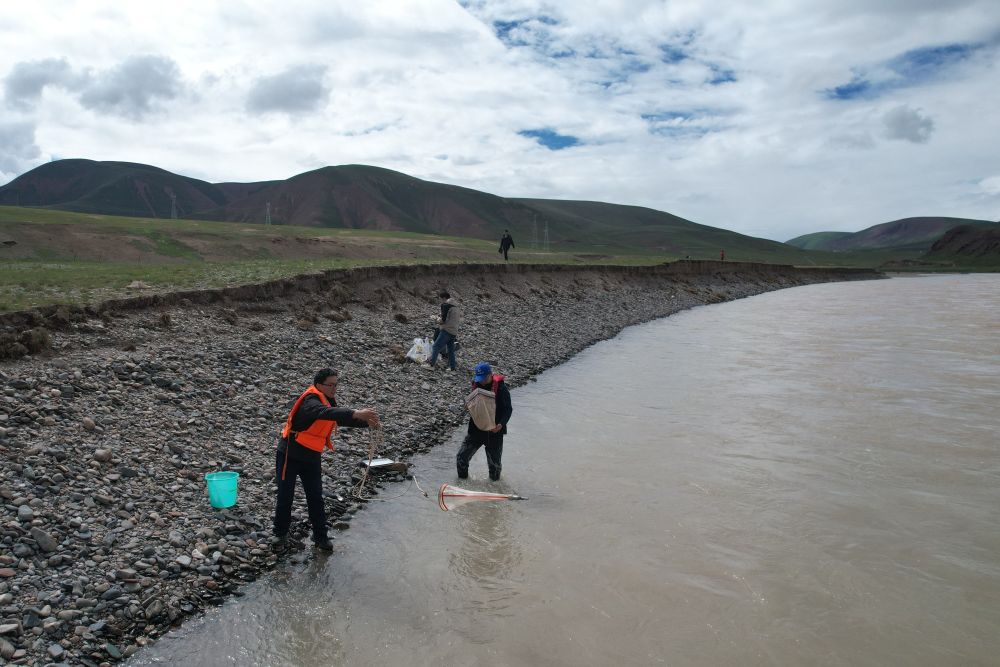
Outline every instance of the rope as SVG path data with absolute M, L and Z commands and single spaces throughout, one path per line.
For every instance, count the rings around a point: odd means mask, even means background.
M 410 485 L 401 493 L 395 496 L 388 498 L 372 498 L 367 492 L 366 485 L 370 477 L 371 462 L 376 458 L 376 453 L 381 449 L 384 442 L 384 433 L 380 426 L 379 428 L 369 429 L 370 433 L 370 439 L 368 451 L 368 460 L 360 479 L 353 489 L 352 496 L 359 500 L 372 500 L 387 501 L 394 500 L 406 494 L 409 491 Z M 428 492 L 421 488 L 414 475 L 410 475 L 411 479 L 411 485 L 415 484 L 417 488 L 425 498 L 429 498 Z
M 369 428 L 370 435 L 370 439 L 368 451 L 368 465 L 364 466 L 364 470 L 359 481 L 355 486 L 352 494 L 356 499 L 363 500 L 369 499 L 365 492 L 365 486 L 369 478 L 371 464 L 375 457 L 376 452 L 380 449 L 384 442 L 384 433 L 380 426 L 378 428 Z

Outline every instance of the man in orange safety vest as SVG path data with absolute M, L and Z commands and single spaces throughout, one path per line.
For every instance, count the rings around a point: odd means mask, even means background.
M 323 368 L 315 374 L 313 384 L 304 391 L 294 404 L 283 427 L 276 453 L 276 477 L 277 489 L 274 522 L 274 541 L 277 547 L 287 547 L 296 476 L 301 479 L 306 498 L 314 545 L 321 550 L 333 550 L 328 536 L 322 490 L 321 455 L 324 449 L 333 450 L 332 435 L 337 426 L 378 428 L 380 424 L 377 412 L 371 408 L 353 410 L 337 406 L 336 393 L 339 377 L 338 372 L 330 368 Z

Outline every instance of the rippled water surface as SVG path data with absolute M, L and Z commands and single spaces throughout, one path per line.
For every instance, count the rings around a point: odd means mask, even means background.
M 526 503 L 481 503 L 446 512 L 405 485 L 388 488 L 336 542 L 336 553 L 279 571 L 246 588 L 247 595 L 192 622 L 134 658 L 131 664 L 246 665 L 997 665 L 1000 657 L 1000 276 L 937 276 L 802 287 L 694 310 L 627 330 L 513 392 L 515 411 L 505 449 L 503 482 L 490 486 L 482 453 L 477 454 L 466 489 L 501 489 L 530 497 Z M 453 481 L 456 440 L 417 460 L 414 470 L 425 489 Z

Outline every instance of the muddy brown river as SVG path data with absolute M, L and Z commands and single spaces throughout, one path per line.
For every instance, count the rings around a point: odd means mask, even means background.
M 387 487 L 336 540 L 332 556 L 309 554 L 244 589 L 245 593 L 134 656 L 129 665 L 929 665 L 997 665 L 1000 651 L 1000 275 L 922 277 L 801 287 L 693 310 L 627 330 L 513 391 L 514 413 L 505 447 L 503 480 L 489 483 L 482 451 L 464 488 L 519 493 L 530 500 L 471 504 L 446 513 L 407 483 Z M 460 435 L 450 443 L 414 460 L 414 473 L 425 490 L 456 482 L 453 459 Z

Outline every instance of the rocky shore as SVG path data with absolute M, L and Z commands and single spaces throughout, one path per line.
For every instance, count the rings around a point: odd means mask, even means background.
M 726 262 L 681 262 L 655 267 L 581 267 L 506 265 L 445 265 L 344 270 L 231 290 L 142 297 L 89 308 L 56 308 L 0 316 L 0 330 L 10 341 L 41 337 L 49 346 L 45 351 L 0 365 L 0 664 L 109 664 L 128 656 L 188 616 L 220 601 L 282 560 L 269 546 L 276 435 L 290 406 L 320 366 L 341 370 L 340 403 L 349 407 L 373 406 L 382 414 L 384 445 L 376 454 L 402 461 L 445 440 L 464 420 L 461 402 L 474 363 L 487 359 L 516 386 L 625 327 L 693 307 L 811 283 L 880 277 L 872 271 L 807 269 Z M 332 527 L 345 530 L 365 503 L 352 495 L 359 462 L 367 456 L 371 435 L 365 430 L 341 429 L 336 454 L 325 456 L 325 488 Z M 464 310 L 459 373 L 425 369 L 404 359 L 413 337 L 430 335 L 441 287 L 449 289 Z M 204 474 L 222 469 L 241 472 L 238 505 L 217 511 L 208 504 Z M 309 535 L 301 491 L 294 512 L 293 535 Z

